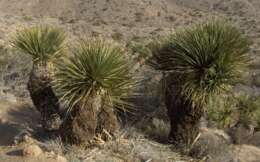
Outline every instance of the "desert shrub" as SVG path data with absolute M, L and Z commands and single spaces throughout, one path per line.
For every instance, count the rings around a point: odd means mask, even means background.
M 124 51 L 119 47 L 115 46 L 110 43 L 106 43 L 100 40 L 81 40 L 76 47 L 72 49 L 73 56 L 69 57 L 64 57 L 62 61 L 56 63 L 56 67 L 57 67 L 55 75 L 54 85 L 62 100 L 63 101 L 72 107 L 78 103 L 86 100 L 92 92 L 102 95 L 106 100 L 116 105 L 122 105 L 126 104 L 124 99 L 127 98 L 132 91 L 132 89 L 136 83 L 133 76 L 130 72 L 131 66 L 124 55 Z
M 32 27 L 26 28 L 25 29 L 18 31 L 11 41 L 12 46 L 13 46 L 22 52 L 22 53 L 30 55 L 33 59 L 34 62 L 43 61 L 47 62 L 46 61 L 52 58 L 54 58 L 58 56 L 63 53 L 63 49 L 64 49 L 66 35 L 64 31 L 59 28 L 48 26 L 36 26 Z
M 127 100 L 132 93 L 136 82 L 131 71 L 131 65 L 124 52 L 121 48 L 111 43 L 107 43 L 101 40 L 82 40 L 71 50 L 73 56 L 69 57 L 65 57 L 59 63 L 57 61 L 53 84 L 57 92 L 60 97 L 60 101 L 64 102 L 69 107 L 66 119 L 62 126 L 61 130 L 62 138 L 66 141 L 75 144 L 89 143 L 97 134 L 104 134 L 104 139 L 106 140 L 114 134 L 119 127 L 116 114 L 116 110 L 128 111 L 131 106 Z
M 153 55 L 148 63 L 156 70 L 159 70 L 165 74 L 166 100 L 166 104 L 172 124 L 170 136 L 175 142 L 185 141 L 185 143 L 191 143 L 196 137 L 198 133 L 198 123 L 207 105 L 211 99 L 218 99 L 220 95 L 226 94 L 227 92 L 232 91 L 232 87 L 240 81 L 249 63 L 250 57 L 249 59 L 248 53 L 250 44 L 246 37 L 243 36 L 239 29 L 234 26 L 223 21 L 214 20 L 203 24 L 196 25 L 196 26 L 179 31 L 171 35 L 163 41 L 159 41 L 156 46 L 153 47 L 152 51 Z
M 215 102 L 208 105 L 207 117 L 209 121 L 216 123 L 219 128 L 229 128 L 234 125 L 238 123 L 248 126 L 249 125 L 254 125 L 254 126 L 259 128 L 260 120 L 260 98 L 255 96 L 243 95 L 238 95 L 240 96 L 233 97 L 229 97 L 224 101 Z
M 44 141 L 43 146 L 47 149 L 45 150 L 52 151 L 57 154 L 59 155 L 63 155 L 66 150 L 67 150 L 67 146 L 63 143 L 60 137 L 55 138 L 57 139 L 46 139 L 48 140 Z
M 260 107 L 260 99 L 259 97 L 244 95 L 243 95 L 238 98 L 237 99 L 237 103 L 238 119 L 239 122 L 244 124 L 247 125 L 253 124 L 253 125 L 257 126 L 257 124 L 259 124 L 260 118 L 259 119 Z M 260 125 L 258 125 L 259 128 Z
M 64 32 L 59 28 L 54 27 L 50 26 L 33 26 L 35 27 L 30 27 L 17 31 L 13 37 L 11 42 L 12 46 L 16 49 L 21 53 L 25 54 L 31 57 L 33 61 L 33 66 L 29 78 L 27 85 L 28 90 L 31 98 L 37 110 L 41 113 L 41 117 L 42 127 L 47 131 L 51 131 L 59 129 L 61 122 L 59 108 L 60 108 L 58 100 L 51 86 L 52 74 L 53 69 L 52 62 L 62 54 L 64 53 L 66 36 Z
M 260 110 L 258 110 L 255 115 L 256 119 L 256 125 L 257 123 L 256 129 L 259 130 L 260 130 Z
M 151 42 L 147 43 L 140 41 L 132 41 L 127 44 L 128 49 L 129 47 L 130 49 L 133 54 L 138 60 L 143 59 L 145 60 L 151 56 L 151 52 L 150 45 L 151 47 Z
M 214 20 L 205 24 L 201 24 L 194 27 L 179 31 L 171 35 L 163 42 L 158 42 L 157 47 L 154 47 L 153 52 L 153 57 L 149 63 L 156 69 L 167 73 L 167 74 L 176 76 L 175 81 L 181 89 L 179 94 L 188 100 L 192 100 L 193 104 L 198 105 L 205 104 L 208 99 L 216 94 L 224 93 L 228 90 L 235 84 L 241 80 L 242 72 L 247 69 L 250 59 L 247 53 L 249 50 L 249 42 L 236 27 L 227 23 L 222 21 Z
M 224 96 L 224 98 L 220 100 L 221 99 L 213 100 L 215 101 L 210 100 L 207 106 L 206 116 L 209 122 L 211 123 L 215 123 L 218 128 L 228 128 L 232 126 L 235 122 L 235 118 L 234 116 L 235 114 L 236 104 L 235 100 L 231 97 L 230 97 L 225 98 Z

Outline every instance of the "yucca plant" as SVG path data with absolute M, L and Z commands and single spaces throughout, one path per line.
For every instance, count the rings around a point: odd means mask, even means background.
M 193 27 L 175 33 L 170 36 L 164 41 L 158 43 L 153 50 L 153 56 L 149 62 L 154 69 L 162 71 L 165 75 L 166 91 L 165 99 L 168 110 L 168 114 L 171 120 L 171 128 L 170 137 L 176 145 L 183 144 L 187 145 L 191 144 L 199 133 L 199 122 L 208 102 L 212 98 L 217 98 L 219 94 L 223 94 L 231 90 L 232 86 L 237 83 L 240 79 L 249 62 L 249 57 L 247 54 L 249 50 L 249 42 L 241 33 L 237 28 L 223 21 L 214 20 L 206 23 L 197 25 Z
M 113 135 L 118 126 L 118 122 L 115 113 L 116 108 L 128 108 L 129 104 L 127 104 L 126 100 L 132 91 L 135 84 L 135 80 L 130 72 L 131 67 L 128 60 L 124 57 L 124 51 L 120 48 L 104 41 L 94 39 L 96 40 L 82 40 L 73 48 L 71 57 L 64 58 L 61 62 L 56 64 L 55 78 L 53 83 L 59 95 L 61 101 L 68 105 L 68 111 L 66 119 L 62 125 L 61 130 L 61 137 L 67 142 L 75 144 L 81 144 L 90 141 L 95 135 L 100 134 L 104 131 L 112 135 Z
M 28 89 L 30 93 L 31 98 L 34 104 L 37 109 L 41 114 L 42 125 L 45 130 L 50 131 L 57 130 L 61 123 L 58 98 L 55 95 L 50 83 L 52 82 L 51 73 L 52 61 L 57 58 L 63 53 L 65 45 L 65 33 L 60 29 L 55 27 L 47 26 L 36 26 L 27 28 L 17 31 L 16 35 L 12 39 L 11 45 L 23 53 L 31 56 L 33 60 L 33 67 L 29 78 L 28 85 Z

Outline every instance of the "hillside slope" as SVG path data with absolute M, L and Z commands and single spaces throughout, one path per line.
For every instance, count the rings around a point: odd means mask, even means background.
M 132 41 L 145 41 L 159 37 L 163 37 L 172 32 L 213 17 L 223 17 L 235 24 L 249 37 L 252 43 L 251 55 L 253 59 L 250 74 L 245 84 L 237 86 L 237 90 L 250 94 L 260 95 L 260 0 L 0 0 L 0 104 L 3 108 L 0 107 L 0 132 L 3 129 L 8 132 L 0 133 L 0 162 L 17 161 L 17 157 L 12 157 L 6 154 L 16 149 L 15 147 L 6 147 L 7 144 L 11 144 L 13 139 L 24 125 L 34 127 L 38 121 L 31 116 L 37 117 L 34 111 L 27 107 L 24 109 L 19 106 L 20 100 L 24 101 L 31 106 L 30 99 L 26 87 L 27 78 L 31 68 L 31 60 L 27 57 L 16 53 L 10 47 L 10 40 L 13 33 L 21 27 L 42 24 L 49 24 L 62 27 L 68 34 L 71 40 L 78 39 L 78 37 L 101 37 L 107 39 L 112 39 L 124 46 Z M 142 139 L 134 139 L 130 139 L 124 148 L 131 158 L 138 157 L 143 153 L 147 156 L 164 158 L 161 162 L 172 161 L 166 158 L 172 158 L 174 155 L 178 161 L 182 159 L 177 153 L 173 152 L 170 146 L 154 142 L 142 137 L 150 136 L 145 132 L 141 132 Z M 140 68 L 141 74 L 145 75 L 148 87 L 143 88 L 145 93 L 142 105 L 148 111 L 149 122 L 145 123 L 145 127 L 149 127 L 152 123 L 154 115 L 154 111 L 157 111 L 158 104 L 151 104 L 154 100 L 158 103 L 158 93 L 151 97 L 150 92 L 155 81 L 159 83 L 157 76 L 148 67 Z M 103 155 L 113 155 L 113 158 L 122 159 L 118 154 L 114 155 L 115 148 L 108 144 L 108 151 L 103 149 L 99 152 Z M 163 126 L 159 125 L 159 131 L 167 132 Z M 110 145 L 116 145 L 117 151 L 122 151 L 118 143 Z M 148 151 L 145 154 L 142 150 Z M 98 159 L 99 155 L 94 156 Z M 8 105 L 5 104 L 11 101 Z

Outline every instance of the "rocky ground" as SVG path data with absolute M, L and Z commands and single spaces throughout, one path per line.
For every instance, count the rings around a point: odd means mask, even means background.
M 45 141 L 35 141 L 26 135 L 31 133 L 38 128 L 38 115 L 31 104 L 26 87 L 27 78 L 31 68 L 31 59 L 14 51 L 10 46 L 10 41 L 15 31 L 20 28 L 37 24 L 49 24 L 62 27 L 68 34 L 71 41 L 83 37 L 100 37 L 113 40 L 125 46 L 132 42 L 144 42 L 161 37 L 175 31 L 199 22 L 217 17 L 224 18 L 237 25 L 252 41 L 251 54 L 253 59 L 251 69 L 247 81 L 243 84 L 236 86 L 238 91 L 249 94 L 259 95 L 260 81 L 260 0 L 137 0 L 38 0 L 0 0 L 0 162 L 47 161 L 60 161 L 64 160 L 60 155 L 66 157 L 68 161 L 109 161 L 113 162 L 122 161 L 136 162 L 143 161 L 163 162 L 192 161 L 189 157 L 182 156 L 163 140 L 167 135 L 169 127 L 168 123 L 164 120 L 165 116 L 159 97 L 157 88 L 160 76 L 145 66 L 139 69 L 141 75 L 145 74 L 146 86 L 141 88 L 145 95 L 140 101 L 139 110 L 147 112 L 144 117 L 139 118 L 135 128 L 130 127 L 122 131 L 117 141 L 113 141 L 96 148 L 84 151 L 63 146 L 57 140 Z M 206 129 L 198 144 L 205 142 L 204 138 L 215 142 L 211 144 L 206 140 L 207 146 L 213 146 L 209 149 L 201 148 L 197 150 L 193 150 L 200 158 L 218 162 L 234 162 L 238 161 L 245 162 L 260 162 L 260 151 L 257 147 L 245 145 L 239 146 L 233 146 L 228 138 L 217 131 Z M 27 153 L 26 148 L 36 145 L 41 147 L 39 153 Z M 148 125 L 140 125 L 144 120 Z M 224 150 L 219 145 L 227 146 Z M 34 151 L 38 148 L 32 147 Z M 65 149 L 66 154 L 62 155 Z M 13 145 L 16 140 L 17 144 Z

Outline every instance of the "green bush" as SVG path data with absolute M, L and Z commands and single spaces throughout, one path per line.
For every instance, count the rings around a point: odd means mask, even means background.
M 145 60 L 151 56 L 151 49 L 149 48 L 151 44 L 142 42 L 131 41 L 131 42 L 127 44 L 127 47 L 130 48 L 131 51 L 135 56 L 136 57 L 139 59 L 143 59 Z
M 131 66 L 126 58 L 122 49 L 110 43 L 106 43 L 100 40 L 81 40 L 72 50 L 72 57 L 66 57 L 61 61 L 56 64 L 56 70 L 54 78 L 54 86 L 61 97 L 61 100 L 68 104 L 71 108 L 80 102 L 86 101 L 91 93 L 100 94 L 107 102 L 114 104 L 112 106 L 119 105 L 120 109 L 122 105 L 126 106 L 128 104 L 124 101 L 128 97 L 136 83 L 134 77 L 130 72 Z
M 206 116 L 210 123 L 211 122 L 216 123 L 216 126 L 219 128 L 228 128 L 232 126 L 236 121 L 235 120 L 235 116 L 236 103 L 232 97 L 221 97 L 221 99 L 217 99 L 213 101 L 211 99 L 209 102 L 207 106 L 207 111 Z
M 238 117 L 239 122 L 240 122 L 246 125 L 252 124 L 254 125 L 259 124 L 260 119 L 258 115 L 259 115 L 260 111 L 260 97 L 251 96 L 245 95 L 241 95 L 237 100 L 237 110 L 239 114 L 239 119 Z
M 48 26 L 34 26 L 36 27 L 32 27 L 26 28 L 20 31 L 17 31 L 16 35 L 13 38 L 11 43 L 13 47 L 14 47 L 21 51 L 22 53 L 30 55 L 33 59 L 34 62 L 42 61 L 46 61 L 52 58 L 54 58 L 58 56 L 62 53 L 65 46 L 65 40 L 66 36 L 64 32 L 59 28 Z
M 193 105 L 205 105 L 209 99 L 219 94 L 224 93 L 232 88 L 232 85 L 236 84 L 240 79 L 249 62 L 248 50 L 250 45 L 248 41 L 237 28 L 223 21 L 219 21 L 215 20 L 204 24 L 197 25 L 194 27 L 179 31 L 169 36 L 165 41 L 159 42 L 157 44 L 153 49 L 153 56 L 149 64 L 156 69 L 164 72 L 173 77 L 171 77 L 174 82 L 180 89 L 179 95 L 187 99 L 192 101 Z
M 248 126 L 249 125 L 254 125 L 254 126 L 259 128 L 260 126 L 260 98 L 255 96 L 241 95 L 237 97 L 228 97 L 225 101 L 223 100 L 220 102 L 216 102 L 208 104 L 208 108 L 207 115 L 208 120 L 217 123 L 218 128 L 228 128 L 237 123 L 243 124 Z

